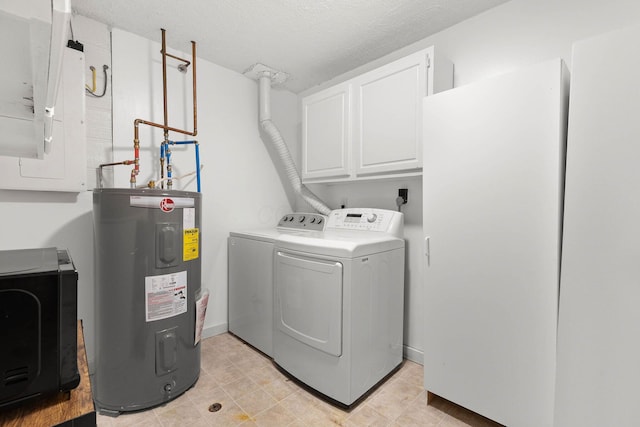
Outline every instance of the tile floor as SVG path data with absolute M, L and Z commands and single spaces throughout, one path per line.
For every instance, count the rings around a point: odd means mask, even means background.
M 174 400 L 162 406 L 135 413 L 125 413 L 115 418 L 98 415 L 97 422 L 99 427 L 126 426 L 157 426 L 161 427 L 178 426 L 200 427 L 209 426 L 257 426 L 261 427 L 336 426 L 352 427 L 373 426 L 408 427 L 413 426 L 436 427 L 498 427 L 498 424 L 437 397 L 427 406 L 427 396 L 423 386 L 423 373 L 421 365 L 408 361 L 391 377 L 351 411 L 342 410 L 309 393 L 276 369 L 271 360 L 229 333 L 202 340 L 201 375 L 195 386 Z M 223 406 L 218 412 L 211 412 L 207 409 L 214 403 L 219 403 Z

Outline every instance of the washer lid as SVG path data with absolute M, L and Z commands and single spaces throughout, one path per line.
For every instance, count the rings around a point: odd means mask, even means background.
M 293 229 L 282 227 L 277 228 L 270 228 L 249 230 L 235 231 L 230 231 L 230 237 L 243 238 L 273 243 L 280 237 L 284 235 L 304 235 L 313 232 L 302 229 Z
M 405 240 L 380 232 L 369 232 L 344 230 L 336 231 L 327 230 L 323 232 L 311 232 L 295 234 L 282 234 L 276 241 L 276 248 L 295 250 L 314 254 L 346 258 L 354 258 L 405 247 Z
M 278 229 L 274 228 L 266 228 L 264 229 L 247 230 L 239 231 L 232 231 L 229 233 L 231 237 L 248 238 L 249 239 L 262 241 L 272 243 L 282 234 Z

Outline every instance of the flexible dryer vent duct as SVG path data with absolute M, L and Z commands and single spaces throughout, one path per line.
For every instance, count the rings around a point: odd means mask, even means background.
M 272 78 L 277 78 L 284 73 L 276 73 L 272 70 L 268 69 L 260 64 L 256 64 L 252 69 L 248 70 L 245 74 L 257 72 L 257 76 L 259 84 L 259 119 L 261 127 L 269 137 L 276 151 L 284 166 L 286 174 L 295 192 L 305 200 L 310 205 L 320 213 L 328 216 L 332 210 L 312 192 L 303 185 L 290 153 L 279 130 L 271 120 L 270 105 L 270 94 Z

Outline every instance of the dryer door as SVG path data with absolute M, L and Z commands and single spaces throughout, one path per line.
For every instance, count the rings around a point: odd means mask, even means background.
M 278 330 L 305 344 L 334 356 L 340 356 L 342 352 L 342 312 L 343 264 L 337 261 L 329 261 L 281 251 L 277 251 L 275 261 L 276 274 L 275 287 L 275 320 Z

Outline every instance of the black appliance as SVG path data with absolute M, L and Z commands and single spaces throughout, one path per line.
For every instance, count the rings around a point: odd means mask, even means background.
M 80 381 L 77 362 L 77 272 L 67 250 L 59 250 L 54 248 L 0 251 L 0 408 L 11 406 L 41 395 L 61 391 L 67 391 L 77 387 Z

